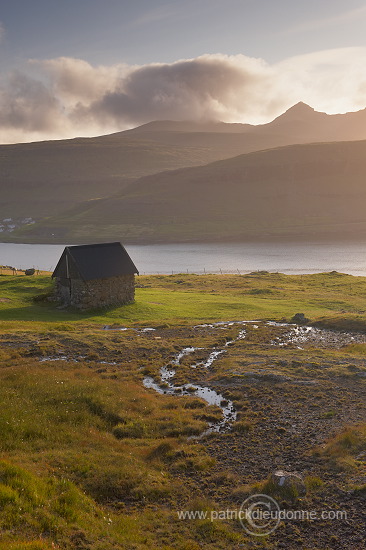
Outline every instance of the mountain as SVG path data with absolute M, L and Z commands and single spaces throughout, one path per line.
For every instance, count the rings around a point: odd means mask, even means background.
M 297 143 L 302 143 L 326 141 L 342 141 L 366 139 L 366 108 L 360 111 L 342 114 L 330 115 L 322 112 L 318 112 L 303 102 L 299 102 L 269 123 L 260 125 L 214 122 L 199 123 L 195 122 L 156 121 L 119 134 L 129 135 L 154 141 L 180 145 L 194 144 L 204 146 L 221 143 L 222 148 L 237 148 L 242 153 Z
M 333 115 L 318 112 L 303 103 L 299 103 L 269 123 L 256 126 L 245 124 L 231 124 L 219 122 L 171 121 L 155 121 L 130 130 L 96 138 L 87 138 L 0 146 L 0 185 L 1 193 L 0 214 L 0 234 L 3 240 L 13 240 L 25 237 L 28 233 L 20 228 L 50 218 L 70 215 L 70 211 L 81 212 L 86 208 L 96 208 L 100 201 L 119 195 L 139 181 L 141 177 L 158 174 L 157 179 L 165 180 L 164 172 L 182 168 L 203 166 L 214 161 L 232 158 L 241 154 L 270 149 L 294 144 L 366 139 L 366 109 L 359 112 Z M 85 234 L 72 233 L 76 228 L 70 227 L 73 238 L 85 239 Z
M 366 238 L 366 187 L 365 183 L 366 165 L 366 141 L 350 142 L 300 144 L 246 154 L 200 167 L 181 169 L 140 178 L 113 197 L 86 202 L 59 216 L 44 221 L 20 232 L 17 238 L 43 242 L 81 242 L 116 239 L 131 243 L 242 241 L 273 238 L 280 239 Z
M 307 142 L 359 140 L 366 139 L 366 109 L 359 111 L 342 114 L 328 115 L 326 113 L 318 112 L 304 103 L 300 102 L 275 119 L 274 121 L 265 126 L 267 130 L 271 127 L 271 130 L 288 136 L 288 139 L 298 140 L 302 143 Z M 261 131 L 259 126 L 256 126 L 257 131 Z

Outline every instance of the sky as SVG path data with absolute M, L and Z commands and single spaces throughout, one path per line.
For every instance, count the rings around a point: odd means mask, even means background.
M 0 0 L 0 144 L 100 135 L 123 130 L 154 120 L 217 120 L 257 124 L 269 122 L 300 100 L 317 110 L 331 114 L 366 109 L 366 3 L 359 0 L 169 0 Z

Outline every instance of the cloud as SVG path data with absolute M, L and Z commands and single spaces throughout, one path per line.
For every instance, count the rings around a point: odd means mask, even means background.
M 304 101 L 316 109 L 327 112 L 342 112 L 364 108 L 366 104 L 366 80 L 363 68 L 366 62 L 366 48 L 344 48 L 323 51 L 287 59 L 271 66 L 263 60 L 240 55 L 231 56 L 216 54 L 181 60 L 168 64 L 151 64 L 140 66 L 121 64 L 110 66 L 93 66 L 81 59 L 61 58 L 42 61 L 33 60 L 29 66 L 43 70 L 43 78 L 16 73 L 0 89 L 0 142 L 98 135 L 124 129 L 157 119 L 222 120 L 228 122 L 262 123 L 271 120 L 298 101 Z
M 7 87 L 0 90 L 0 127 L 16 129 L 20 129 L 24 131 L 33 131 L 46 132 L 54 129 L 60 116 L 61 107 L 57 99 L 47 87 L 39 81 L 33 79 L 19 72 L 16 72 L 12 74 Z
M 270 69 L 263 61 L 240 56 L 206 55 L 195 59 L 178 61 L 171 64 L 154 64 L 138 68 L 119 81 L 116 87 L 102 96 L 86 109 L 80 107 L 75 114 L 82 117 L 86 112 L 101 120 L 131 124 L 140 123 L 156 119 L 212 119 L 235 120 L 249 115 L 254 110 L 259 113 L 263 107 L 258 97 L 258 89 L 270 84 Z
M 277 64 L 276 68 L 278 72 L 277 85 L 282 89 L 287 89 L 290 97 L 297 98 L 309 104 L 319 110 L 330 113 L 345 112 L 366 108 L 366 94 L 361 90 L 365 87 L 366 81 L 364 70 L 366 62 L 366 48 L 339 48 L 290 58 Z
M 115 124 L 108 126 L 94 122 L 93 117 L 86 115 L 79 125 L 73 114 L 74 110 L 82 105 L 84 109 L 88 108 L 89 103 L 100 97 L 116 85 L 116 73 L 120 79 L 125 73 L 125 66 L 94 68 L 83 60 L 64 58 L 43 61 L 31 60 L 29 65 L 41 67 L 47 78 L 41 80 L 17 71 L 11 74 L 8 80 L 0 88 L 0 143 L 10 143 L 74 137 L 78 135 L 83 135 L 87 136 L 111 132 L 117 129 Z M 126 67 L 126 72 L 133 69 Z
M 96 98 L 101 97 L 109 91 L 115 88 L 120 80 L 126 78 L 134 68 L 123 64 L 106 67 L 106 66 L 93 67 L 84 60 L 62 57 L 60 58 L 42 61 L 36 60 L 31 60 L 30 63 L 41 67 L 47 74 L 50 79 L 54 93 L 68 106 L 72 105 L 79 101 L 87 104 Z

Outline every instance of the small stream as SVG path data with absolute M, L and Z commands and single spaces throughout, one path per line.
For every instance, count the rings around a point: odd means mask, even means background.
M 223 432 L 228 430 L 237 417 L 237 413 L 232 402 L 228 400 L 211 388 L 191 383 L 180 385 L 174 383 L 174 378 L 183 358 L 192 354 L 196 351 L 205 349 L 190 346 L 182 349 L 173 359 L 169 365 L 163 366 L 160 370 L 160 382 L 147 375 L 142 382 L 147 389 L 153 389 L 160 394 L 197 396 L 203 399 L 210 405 L 216 405 L 221 409 L 223 417 L 221 421 L 209 423 L 209 427 L 201 436 L 211 432 Z M 288 328 L 286 332 L 272 340 L 270 344 L 281 347 L 294 344 L 298 349 L 303 349 L 300 345 L 309 344 L 318 347 L 324 347 L 328 348 L 339 347 L 353 343 L 366 343 L 366 337 L 362 334 L 354 334 L 286 323 L 267 321 L 267 325 Z M 209 369 L 218 358 L 227 352 L 227 348 L 246 336 L 245 325 L 249 324 L 255 329 L 259 328 L 258 321 L 231 321 L 197 325 L 193 328 L 208 328 L 227 329 L 236 325 L 242 327 L 236 338 L 228 341 L 220 348 L 214 348 L 209 354 L 207 360 L 191 364 L 190 368 Z
M 159 381 L 149 376 L 143 378 L 143 385 L 148 389 L 152 389 L 161 394 L 185 396 L 195 396 L 201 398 L 210 405 L 218 406 L 222 412 L 222 420 L 209 423 L 209 427 L 201 436 L 211 432 L 223 432 L 228 430 L 238 416 L 232 401 L 225 399 L 223 395 L 211 388 L 193 383 L 180 384 L 174 383 L 174 379 L 183 359 L 197 351 L 207 351 L 208 355 L 206 360 L 191 363 L 190 368 L 195 369 L 209 369 L 217 359 L 227 352 L 228 347 L 245 338 L 247 333 L 246 324 L 255 329 L 259 329 L 260 321 L 244 321 L 218 322 L 197 325 L 193 328 L 212 328 L 220 330 L 226 330 L 235 326 L 240 328 L 236 337 L 227 341 L 220 347 L 216 347 L 212 349 L 189 346 L 178 352 L 169 364 L 162 367 L 159 373 Z M 301 326 L 294 324 L 271 321 L 266 321 L 265 325 L 285 328 L 286 330 L 271 340 L 270 344 L 279 347 L 292 346 L 302 349 L 305 344 L 319 348 L 337 348 L 357 343 L 366 343 L 366 335 L 361 333 L 353 333 L 333 331 L 328 329 L 317 328 L 306 325 Z M 52 356 L 40 357 L 39 362 L 62 361 L 68 361 L 81 362 L 85 360 L 85 356 L 69 356 L 62 352 Z M 156 331 L 153 327 L 136 328 L 105 325 L 101 330 L 116 331 L 125 331 L 130 330 L 141 334 Z M 109 365 L 119 365 L 115 362 L 99 361 L 100 364 Z M 259 373 L 253 373 L 254 376 Z
M 181 350 L 173 359 L 169 365 L 163 366 L 160 370 L 160 383 L 153 378 L 148 376 L 144 378 L 143 383 L 146 388 L 153 389 L 159 393 L 171 395 L 186 395 L 199 397 L 206 401 L 209 405 L 216 405 L 221 409 L 223 416 L 222 420 L 209 423 L 209 427 L 201 436 L 211 432 L 222 432 L 229 428 L 232 423 L 236 420 L 237 414 L 232 401 L 225 399 L 223 395 L 208 387 L 189 383 L 181 385 L 175 384 L 173 380 L 183 358 L 197 351 L 206 348 L 186 347 Z M 189 368 L 194 368 L 209 369 L 216 360 L 227 351 L 226 348 L 241 339 L 245 338 L 246 332 L 245 327 L 238 332 L 237 338 L 227 341 L 222 348 L 216 348 L 208 354 L 208 358 L 204 361 L 193 363 Z M 213 328 L 216 327 L 226 329 L 236 324 L 243 326 L 248 322 L 245 321 L 241 322 L 233 322 L 227 323 L 223 322 L 212 324 L 198 325 L 194 328 L 207 327 Z

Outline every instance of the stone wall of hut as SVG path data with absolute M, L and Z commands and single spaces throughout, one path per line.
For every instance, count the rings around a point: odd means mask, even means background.
M 135 278 L 133 274 L 119 276 L 102 279 L 97 279 L 85 282 L 80 279 L 71 279 L 71 286 L 66 290 L 61 283 L 61 281 L 56 281 L 58 296 L 65 305 L 70 305 L 83 310 L 126 304 L 134 301 L 135 289 Z M 66 296 L 69 292 L 69 298 Z

